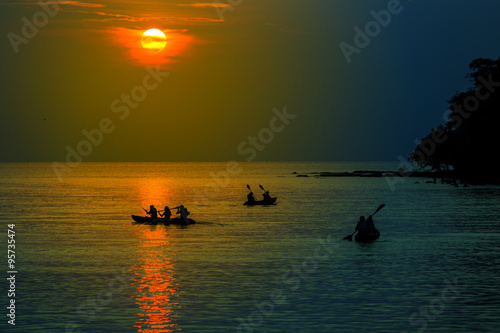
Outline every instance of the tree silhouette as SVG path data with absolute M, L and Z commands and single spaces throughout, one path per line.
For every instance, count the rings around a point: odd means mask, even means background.
M 480 58 L 472 61 L 469 66 L 470 72 L 466 77 L 470 79 L 473 86 L 464 92 L 459 92 L 450 99 L 450 111 L 448 121 L 427 135 L 409 156 L 409 161 L 418 163 L 420 167 L 428 167 L 436 171 L 452 170 L 456 177 L 468 182 L 491 183 L 500 184 L 500 180 L 497 163 L 498 148 L 500 143 L 500 139 L 498 127 L 500 123 L 500 58 L 496 60 Z

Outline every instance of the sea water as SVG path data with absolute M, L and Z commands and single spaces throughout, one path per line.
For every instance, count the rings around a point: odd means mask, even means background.
M 0 164 L 0 249 L 4 277 L 0 286 L 3 313 L 0 328 L 4 332 L 354 332 L 496 332 L 500 327 L 499 265 L 500 237 L 498 226 L 500 214 L 500 188 L 493 186 L 456 187 L 446 184 L 427 184 L 426 179 L 406 178 L 391 188 L 386 178 L 315 177 L 314 171 L 395 170 L 398 164 L 376 163 L 239 163 L 228 167 L 227 163 L 82 163 L 59 179 L 49 163 Z M 134 224 L 130 215 L 143 215 L 151 203 L 159 209 L 184 204 L 198 223 L 187 227 Z M 346 241 L 343 237 L 352 233 L 360 215 L 369 216 L 382 202 L 387 205 L 373 217 L 381 235 L 378 241 L 366 244 Z M 259 185 L 278 198 L 276 206 L 245 206 L 248 185 L 259 199 L 263 193 Z M 15 238 L 15 272 L 15 296 L 9 295 L 8 240 Z M 15 301 L 15 326 L 8 323 L 11 299 Z M 297 177 L 295 173 L 308 173 L 310 177 Z M 9 224 L 16 235 L 9 238 Z

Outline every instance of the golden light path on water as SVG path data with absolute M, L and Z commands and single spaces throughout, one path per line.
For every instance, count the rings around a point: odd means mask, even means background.
M 156 226 L 151 227 L 143 225 L 136 228 L 136 235 L 139 242 L 137 251 L 136 263 L 130 268 L 136 277 L 136 285 L 135 302 L 139 310 L 134 326 L 138 332 L 149 333 L 162 333 L 173 332 L 181 330 L 175 322 L 179 305 L 177 298 L 180 292 L 174 278 L 176 245 L 167 229 Z M 153 202 L 165 202 L 169 196 L 168 187 L 156 181 L 146 180 L 140 182 L 139 200 L 145 208 L 149 208 L 149 204 Z M 164 209 L 157 207 L 159 210 Z
M 165 229 L 144 227 L 145 228 L 137 228 L 137 236 L 140 241 L 139 246 L 136 266 L 131 267 L 137 279 L 137 289 L 135 297 L 135 302 L 139 309 L 135 323 L 138 332 L 151 333 L 159 333 L 174 332 L 180 330 L 174 320 L 176 316 L 175 310 L 180 306 L 177 299 L 179 292 L 178 287 L 173 276 L 175 267 L 172 258 L 175 252 L 172 241 Z
M 163 210 L 166 205 L 173 207 L 175 203 L 175 199 L 173 194 L 170 188 L 172 187 L 169 179 L 161 178 L 152 178 L 143 180 L 138 184 L 138 189 L 139 195 L 138 200 L 140 203 L 141 207 L 149 210 L 150 205 L 154 205 L 158 211 Z

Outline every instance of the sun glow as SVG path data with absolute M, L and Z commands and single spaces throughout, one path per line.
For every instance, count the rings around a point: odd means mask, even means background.
M 145 31 L 142 37 L 141 41 L 142 47 L 152 52 L 161 52 L 165 47 L 167 43 L 165 34 L 161 30 L 157 29 L 150 29 Z
M 187 34 L 187 30 L 177 30 L 167 29 L 163 30 L 155 29 L 150 29 L 146 31 L 137 29 L 117 28 L 112 28 L 110 35 L 113 36 L 112 42 L 128 49 L 128 60 L 134 60 L 141 64 L 152 65 L 171 63 L 177 58 L 178 60 L 180 54 L 186 51 L 187 46 L 192 42 L 193 38 Z

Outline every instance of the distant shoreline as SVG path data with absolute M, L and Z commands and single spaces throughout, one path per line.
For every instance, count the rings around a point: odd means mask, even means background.
M 430 178 L 435 180 L 433 181 L 427 181 L 429 182 L 436 183 L 439 178 L 441 183 L 456 183 L 460 180 L 456 176 L 453 171 L 443 172 L 438 173 L 434 171 L 414 171 L 406 173 L 398 171 L 384 171 L 362 170 L 357 170 L 352 172 L 319 172 L 301 173 L 293 172 L 292 174 L 298 177 L 365 177 L 369 178 L 384 177 L 403 177 L 426 178 Z
M 357 170 L 350 172 L 315 172 L 303 173 L 294 172 L 291 174 L 300 177 L 365 177 L 369 178 L 384 177 L 426 178 L 433 179 L 425 182 L 428 183 L 446 183 L 456 185 L 459 183 L 466 185 L 500 185 L 496 180 L 498 178 L 492 177 L 486 177 L 470 179 L 464 179 L 458 176 L 454 170 L 442 171 L 414 171 L 404 172 L 403 170 L 397 171 L 385 171 L 363 170 Z
M 402 177 L 416 177 L 437 178 L 441 178 L 441 176 L 448 177 L 453 177 L 451 173 L 447 175 L 441 175 L 438 177 L 436 172 L 430 171 L 412 171 L 410 175 L 402 174 L 397 171 L 383 171 L 361 170 L 350 172 L 321 172 L 299 173 L 296 172 L 292 173 L 298 177 L 310 177 L 308 176 L 317 177 Z

